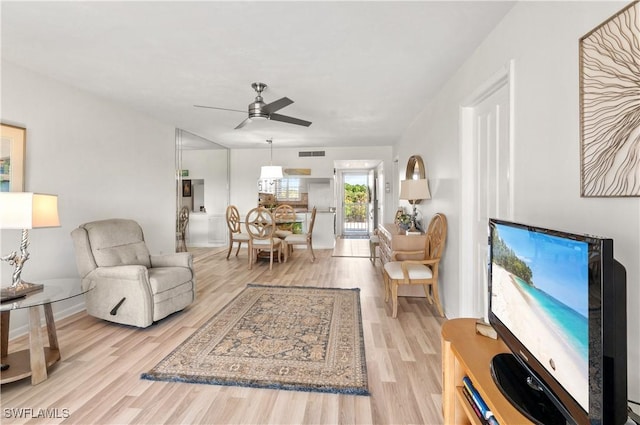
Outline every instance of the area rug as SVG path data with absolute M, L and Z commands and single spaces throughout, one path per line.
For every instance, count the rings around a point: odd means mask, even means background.
M 359 289 L 342 289 L 259 285 L 250 283 L 241 293 L 150 371 L 142 375 L 142 379 L 308 391 L 369 395 L 359 294 Z

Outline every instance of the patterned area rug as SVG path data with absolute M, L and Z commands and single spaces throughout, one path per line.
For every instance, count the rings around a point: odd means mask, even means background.
M 368 386 L 359 294 L 359 289 L 345 289 L 269 286 L 250 284 L 241 293 L 150 371 L 142 375 L 143 379 L 295 390 L 368 395 Z

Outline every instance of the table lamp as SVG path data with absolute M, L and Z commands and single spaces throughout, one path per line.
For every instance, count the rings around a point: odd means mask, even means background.
M 25 263 L 29 257 L 27 249 L 29 243 L 28 238 L 28 229 L 52 227 L 59 227 L 60 223 L 58 215 L 57 196 L 44 194 L 21 192 L 1 192 L 0 197 L 0 229 L 22 229 L 22 235 L 19 254 L 15 251 L 0 258 L 0 260 L 6 261 L 15 266 L 12 276 L 12 285 L 1 289 L 3 299 L 20 296 L 32 291 L 40 289 L 42 285 L 25 282 L 20 278 Z
M 417 232 L 416 223 L 416 218 L 417 214 L 416 209 L 416 205 L 417 201 L 431 199 L 428 183 L 428 179 L 415 179 L 413 180 L 405 180 L 401 181 L 400 195 L 400 199 L 409 201 L 409 202 L 413 207 L 413 211 L 411 219 L 411 225 L 410 232 Z

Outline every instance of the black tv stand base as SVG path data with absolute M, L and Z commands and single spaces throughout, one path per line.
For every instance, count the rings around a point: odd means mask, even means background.
M 549 398 L 534 382 L 526 368 L 525 369 L 511 353 L 501 353 L 494 357 L 491 364 L 491 370 L 492 376 L 498 387 L 505 397 L 524 415 L 536 424 L 547 425 L 566 425 L 567 421 L 565 417 Z

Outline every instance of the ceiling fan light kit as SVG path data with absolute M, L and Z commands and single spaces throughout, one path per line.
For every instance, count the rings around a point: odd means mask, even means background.
M 265 119 L 309 127 L 313 122 L 274 113 L 277 111 L 295 102 L 286 96 L 266 105 L 263 100 L 262 93 L 268 86 L 260 82 L 254 82 L 251 87 L 256 91 L 257 95 L 252 103 L 248 105 L 248 117 L 234 128 L 239 129 L 256 119 Z M 238 112 L 245 112 L 232 109 L 199 105 L 193 105 L 197 107 L 224 110 Z

